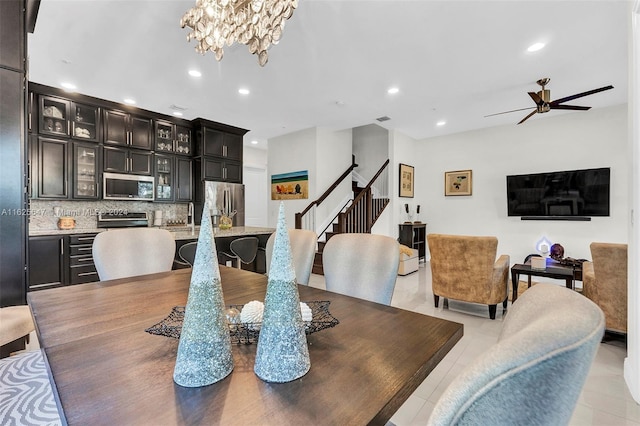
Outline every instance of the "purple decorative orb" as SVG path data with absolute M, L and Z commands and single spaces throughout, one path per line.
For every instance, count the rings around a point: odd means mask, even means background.
M 558 261 L 563 259 L 564 257 L 564 250 L 563 246 L 557 243 L 556 243 L 551 246 L 550 251 L 550 257 L 553 259 Z

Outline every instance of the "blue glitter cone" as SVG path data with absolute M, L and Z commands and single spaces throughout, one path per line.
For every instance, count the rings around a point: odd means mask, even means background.
M 205 202 L 191 279 L 184 320 L 180 338 L 173 378 L 178 385 L 186 387 L 197 387 L 209 385 L 225 378 L 233 369 L 233 363 L 230 336 L 224 313 L 225 309 L 218 263 L 208 202 Z
M 255 374 L 264 381 L 281 383 L 292 381 L 305 375 L 310 370 L 310 360 L 305 332 L 301 314 L 299 296 L 293 264 L 290 244 L 284 214 L 284 204 L 281 202 L 267 288 L 262 325 L 260 332 L 254 369 Z

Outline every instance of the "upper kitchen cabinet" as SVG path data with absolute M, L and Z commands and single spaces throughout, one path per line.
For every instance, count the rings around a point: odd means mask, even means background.
M 187 127 L 181 126 L 176 125 L 175 153 L 183 155 L 189 156 L 193 155 L 192 141 L 191 134 L 191 129 Z
M 178 125 L 168 121 L 160 120 L 156 120 L 155 147 L 155 152 L 160 152 L 173 153 L 190 156 L 192 155 L 191 138 L 191 133 L 190 128 Z
M 106 143 L 133 147 L 136 148 L 150 150 L 152 149 L 152 130 L 153 126 L 150 118 L 135 116 L 131 114 L 119 111 L 111 110 L 104 110 L 104 142 Z
M 39 98 L 39 133 L 42 134 L 66 137 L 70 136 L 70 126 L 69 122 L 70 108 L 70 102 L 67 100 L 50 96 L 41 96 Z
M 194 122 L 194 128 L 196 132 L 196 156 L 215 157 L 243 162 L 243 136 L 247 130 L 202 119 L 196 119 Z
M 99 142 L 100 132 L 99 111 L 99 107 L 73 102 L 69 100 L 52 96 L 40 95 L 38 106 L 38 133 L 45 135 L 64 137 L 71 137 L 75 139 L 88 141 Z

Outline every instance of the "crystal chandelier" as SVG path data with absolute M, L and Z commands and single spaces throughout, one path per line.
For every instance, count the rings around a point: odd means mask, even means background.
M 246 44 L 252 54 L 257 54 L 260 66 L 264 66 L 268 60 L 267 50 L 272 44 L 276 45 L 280 40 L 286 20 L 290 18 L 298 4 L 298 0 L 196 0 L 196 6 L 187 11 L 180 21 L 181 27 L 189 26 L 192 30 L 187 36 L 188 41 L 195 39 L 198 43 L 195 47 L 196 51 L 204 55 L 207 50 L 213 51 L 218 62 L 223 58 L 223 45 L 229 46 L 235 42 Z

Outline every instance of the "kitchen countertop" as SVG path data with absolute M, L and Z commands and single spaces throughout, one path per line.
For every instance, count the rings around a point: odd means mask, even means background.
M 214 227 L 214 233 L 215 237 L 233 237 L 249 235 L 272 234 L 276 228 L 240 226 L 234 227 L 228 230 L 222 230 Z M 44 230 L 29 230 L 29 236 L 63 235 L 68 234 L 98 233 L 115 228 L 75 228 L 77 229 L 65 230 L 54 229 Z M 171 232 L 175 240 L 180 240 L 197 239 L 200 226 L 195 226 L 195 232 L 192 234 L 190 227 L 186 226 L 167 226 L 160 229 L 165 229 Z

